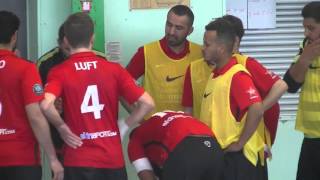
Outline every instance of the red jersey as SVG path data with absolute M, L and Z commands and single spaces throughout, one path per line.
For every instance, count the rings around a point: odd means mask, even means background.
M 52 69 L 48 76 L 48 82 L 45 91 L 53 94 L 57 97 L 61 96 L 63 100 L 65 122 L 75 134 L 79 135 L 83 142 L 82 146 L 76 149 L 66 146 L 64 150 L 64 162 L 65 166 L 70 166 L 104 168 L 119 168 L 124 166 L 120 136 L 117 124 L 118 116 L 118 107 L 119 97 L 123 97 L 130 104 L 136 101 L 143 94 L 144 90 L 136 85 L 134 81 L 127 71 L 118 64 L 107 61 L 91 52 L 83 52 L 71 55 L 66 61 L 58 65 Z
M 144 46 L 140 47 L 136 53 L 132 58 L 130 62 L 126 68 L 133 78 L 137 79 L 145 73 L 145 63 Z M 160 40 L 160 44 L 161 48 L 165 54 L 169 57 L 174 60 L 179 60 L 186 56 L 190 51 L 189 48 L 189 43 L 187 40 L 185 43 L 185 49 L 181 52 L 177 54 L 173 51 L 167 46 L 167 41 L 165 37 Z
M 22 166 L 39 165 L 39 148 L 28 120 L 27 115 L 24 107 L 29 104 L 38 102 L 43 99 L 43 91 L 40 78 L 35 65 L 32 63 L 18 57 L 12 51 L 0 50 L 0 148 L 0 166 Z
M 246 68 L 251 75 L 252 80 L 260 95 L 263 100 L 266 97 L 272 87 L 280 78 L 280 77 L 272 72 L 273 71 L 268 70 L 256 60 L 254 58 L 248 57 L 246 64 Z M 272 142 L 274 142 L 277 126 L 280 112 L 280 108 L 279 103 L 275 103 L 271 108 L 264 112 L 264 118 L 267 123 L 265 123 L 269 131 L 271 136 Z M 182 105 L 186 107 L 193 107 L 193 97 L 191 80 L 190 69 L 190 65 L 186 72 L 184 84 L 183 96 L 182 99 Z M 230 104 L 235 104 L 232 98 Z M 233 111 L 234 115 L 237 113 Z M 237 87 L 234 88 L 237 89 Z
M 132 162 L 139 159 L 147 157 L 150 162 L 160 167 L 162 167 L 167 158 L 169 153 L 174 150 L 177 144 L 182 141 L 185 137 L 194 135 L 195 136 L 214 136 L 210 128 L 198 120 L 184 113 L 180 112 L 160 112 L 155 114 L 148 120 L 143 122 L 140 126 L 133 130 L 130 136 L 130 140 L 128 146 L 128 153 L 130 161 Z

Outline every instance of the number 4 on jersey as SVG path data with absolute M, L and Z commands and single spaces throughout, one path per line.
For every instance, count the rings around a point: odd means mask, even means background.
M 88 86 L 83 99 L 81 106 L 81 113 L 88 113 L 92 112 L 94 114 L 94 118 L 97 119 L 101 119 L 101 111 L 103 110 L 104 104 L 99 104 L 99 99 L 98 90 L 96 85 L 92 85 Z M 90 97 L 92 101 L 92 105 L 89 105 Z

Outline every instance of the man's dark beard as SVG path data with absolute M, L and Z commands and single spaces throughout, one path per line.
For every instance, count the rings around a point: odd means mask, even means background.
M 170 41 L 168 41 L 169 46 L 175 47 L 178 46 L 182 45 L 184 42 L 184 40 L 180 41 L 177 42 L 176 40 L 174 43 L 170 43 Z

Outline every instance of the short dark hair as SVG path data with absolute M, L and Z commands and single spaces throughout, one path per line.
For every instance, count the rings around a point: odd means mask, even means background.
M 190 8 L 188 6 L 184 5 L 177 5 L 175 6 L 174 6 L 169 10 L 168 15 L 171 11 L 172 12 L 177 15 L 179 16 L 183 16 L 185 15 L 189 18 L 190 24 L 190 26 L 192 26 L 194 21 L 194 15 Z
M 320 21 L 320 2 L 312 1 L 314 2 L 311 2 L 304 6 L 304 8 L 302 10 L 301 14 L 303 18 L 313 18 L 318 24 Z
M 59 28 L 58 35 L 58 42 L 60 45 L 63 41 L 64 36 L 65 38 L 64 25 L 65 24 L 61 24 Z
M 64 24 L 64 30 L 65 36 L 69 43 L 72 48 L 88 47 L 90 43 L 90 40 L 93 35 L 94 31 L 94 25 L 92 20 L 88 14 L 81 12 L 80 12 L 70 15 Z
M 243 24 L 240 18 L 237 17 L 232 15 L 224 15 L 222 18 L 228 21 L 229 23 L 230 21 L 230 24 L 234 26 L 234 31 L 235 29 L 236 34 L 239 38 L 240 40 L 240 42 L 243 36 L 245 31 L 243 25 Z
M 221 43 L 225 45 L 229 53 L 232 53 L 234 44 L 235 42 L 236 33 L 231 23 L 226 20 L 222 18 L 218 18 L 216 19 L 205 26 L 206 31 L 216 31 L 217 35 L 217 40 Z
M 20 24 L 20 20 L 19 19 L 14 13 L 7 11 L 0 11 L 0 43 L 2 44 L 6 44 L 10 43 L 11 39 L 11 38 L 13 35 L 18 29 Z

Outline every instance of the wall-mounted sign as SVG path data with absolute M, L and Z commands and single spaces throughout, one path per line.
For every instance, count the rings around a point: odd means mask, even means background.
M 105 49 L 107 59 L 114 62 L 119 62 L 120 64 L 121 58 L 121 53 L 120 42 L 113 41 L 111 42 L 107 42 L 105 46 L 106 51 Z
M 230 14 L 239 17 L 242 21 L 245 29 L 256 29 L 275 28 L 276 26 L 276 1 L 274 0 L 227 0 L 226 2 L 227 10 L 227 14 Z
M 80 0 L 81 6 L 81 8 L 82 12 L 90 12 L 92 8 L 92 0 Z
M 171 7 L 175 5 L 181 4 L 185 5 L 190 6 L 190 0 L 130 0 L 130 9 L 150 9 L 163 8 L 167 8 Z

